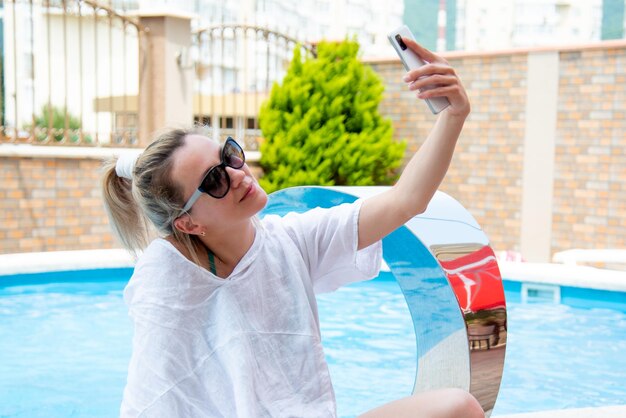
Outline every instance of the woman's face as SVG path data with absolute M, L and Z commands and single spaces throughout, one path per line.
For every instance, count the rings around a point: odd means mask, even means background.
M 246 163 L 241 169 L 226 168 L 230 181 L 230 188 L 227 194 L 222 198 L 218 199 L 203 193 L 188 212 L 194 223 L 202 225 L 212 229 L 229 226 L 235 223 L 247 221 L 264 207 L 267 201 L 267 194 L 258 184 Z M 185 203 L 199 186 L 206 173 L 213 167 L 221 163 L 221 147 L 215 142 L 204 136 L 194 134 L 185 137 L 185 144 L 174 153 L 173 158 L 172 178 L 175 183 L 182 187 Z

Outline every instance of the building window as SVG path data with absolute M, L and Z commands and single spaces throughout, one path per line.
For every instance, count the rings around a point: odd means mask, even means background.
M 201 115 L 203 116 L 198 115 L 194 115 L 194 122 L 202 126 L 210 127 L 212 126 L 211 121 L 211 116 L 209 115 Z
M 256 129 L 258 125 L 257 124 L 256 118 L 247 118 L 246 129 L 251 130 Z
M 220 117 L 220 127 L 224 128 L 225 129 L 233 129 L 234 127 L 234 121 L 233 117 Z

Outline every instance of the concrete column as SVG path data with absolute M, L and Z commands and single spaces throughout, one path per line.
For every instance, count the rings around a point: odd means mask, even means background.
M 524 147 L 522 208 L 521 215 L 521 251 L 524 258 L 532 262 L 548 262 L 551 258 L 551 241 L 555 144 L 559 78 L 559 51 L 528 53 L 528 75 Z
M 162 13 L 144 14 L 140 12 L 139 17 L 140 23 L 150 29 L 140 49 L 140 79 L 138 111 L 139 115 L 139 140 L 141 145 L 148 145 L 155 131 L 165 127 L 188 126 L 193 123 L 193 70 L 190 51 L 192 37 L 190 23 L 192 16 Z

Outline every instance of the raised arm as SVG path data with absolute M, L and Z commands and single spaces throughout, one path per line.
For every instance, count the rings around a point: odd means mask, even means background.
M 403 38 L 404 42 L 429 64 L 411 71 L 404 78 L 411 91 L 418 91 L 427 86 L 437 85 L 434 89 L 423 90 L 417 94 L 417 98 L 424 99 L 440 96 L 446 96 L 451 105 L 441 112 L 433 128 L 424 143 L 406 166 L 397 183 L 387 191 L 364 201 L 361 208 L 359 220 L 359 249 L 367 247 L 390 233 L 418 214 L 423 212 L 444 178 L 450 163 L 456 143 L 462 129 L 464 122 L 470 111 L 470 105 L 465 90 L 455 72 L 446 60 L 427 50 L 409 39 Z

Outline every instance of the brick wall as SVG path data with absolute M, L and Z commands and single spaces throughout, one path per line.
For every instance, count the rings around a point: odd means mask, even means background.
M 559 81 L 552 219 L 552 252 L 575 248 L 626 248 L 626 67 L 626 42 L 604 42 L 592 47 L 569 48 L 559 51 Z M 530 51 L 519 50 L 482 55 L 454 53 L 446 56 L 459 73 L 470 95 L 473 111 L 467 122 L 447 177 L 441 189 L 456 198 L 474 215 L 489 237 L 495 250 L 519 250 L 522 225 L 523 158 L 527 88 L 527 61 Z M 109 231 L 100 199 L 99 174 L 100 158 L 20 157 L 0 155 L 0 253 L 118 247 Z M 435 118 L 406 88 L 400 78 L 405 70 L 395 60 L 370 62 L 387 85 L 380 111 L 393 120 L 396 138 L 409 140 L 407 157 L 413 154 L 428 134 Z
M 626 45 L 623 40 L 586 46 L 562 48 L 559 52 L 559 76 L 557 122 L 555 148 L 551 243 L 551 253 L 573 248 L 593 249 L 626 248 Z M 441 189 L 456 198 L 474 215 L 489 237 L 495 250 L 520 250 L 521 221 L 524 135 L 527 91 L 527 55 L 539 50 L 518 50 L 481 55 L 457 53 L 446 54 L 446 58 L 456 69 L 468 91 L 472 104 L 472 111 L 462 134 L 450 169 Z M 435 118 L 406 88 L 401 79 L 405 69 L 396 61 L 371 61 L 370 65 L 382 76 L 387 89 L 380 111 L 393 119 L 396 138 L 409 140 L 408 154 L 413 153 L 425 139 Z
M 110 231 L 107 218 L 101 198 L 100 181 L 102 158 L 91 156 L 66 158 L 62 157 L 48 157 L 0 156 L 0 254 L 27 252 L 117 248 L 121 247 Z M 254 173 L 260 174 L 260 169 L 254 161 L 250 163 Z
M 0 157 L 0 206 L 2 213 L 0 220 L 0 253 L 107 248 L 115 247 L 100 197 L 99 184 L 99 173 L 100 161 L 92 159 Z
M 523 156 L 526 59 L 525 54 L 511 54 L 500 56 L 448 58 L 451 65 L 456 68 L 468 92 L 472 105 L 472 112 L 464 128 L 448 174 L 440 189 L 452 196 L 467 208 L 484 228 L 496 250 L 519 250 L 522 167 Z M 409 144 L 407 158 L 413 154 L 426 138 L 435 120 L 425 104 L 418 100 L 407 88 L 401 80 L 405 69 L 395 62 L 372 63 L 373 68 L 382 76 L 386 85 L 386 92 L 380 109 L 382 113 L 391 117 L 395 128 L 394 134 L 397 139 L 407 139 Z
M 552 246 L 555 250 L 573 248 L 626 248 L 626 47 L 562 52 L 560 58 L 560 76 L 555 165 L 553 227 Z

